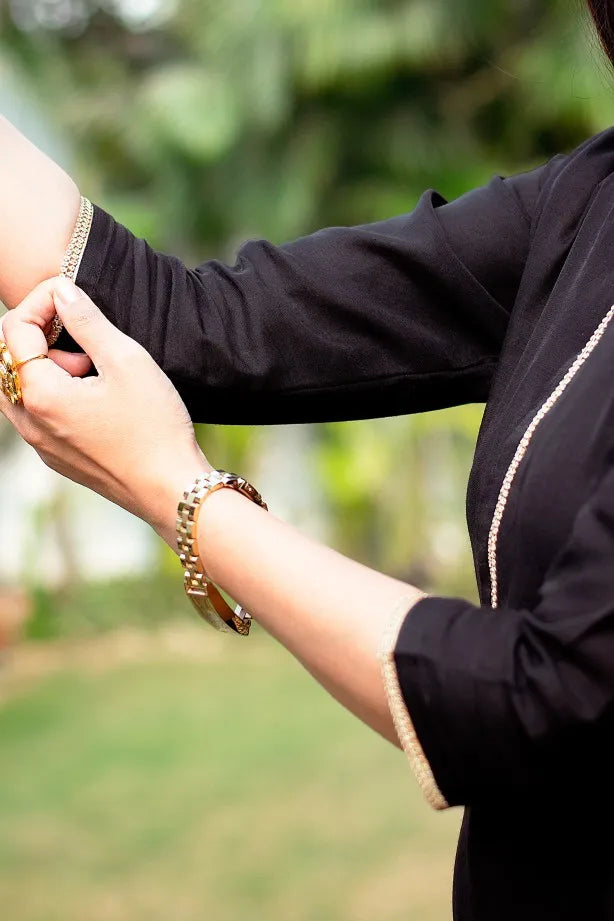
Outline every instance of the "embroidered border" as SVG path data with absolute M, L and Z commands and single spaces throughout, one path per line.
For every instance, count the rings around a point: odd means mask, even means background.
M 439 789 L 425 754 L 419 741 L 401 691 L 394 656 L 394 652 L 400 630 L 411 606 L 416 600 L 414 595 L 401 598 L 396 604 L 383 635 L 378 655 L 381 666 L 383 681 L 391 714 L 398 737 L 422 792 L 429 805 L 436 810 L 448 809 L 448 804 Z M 418 601 L 427 596 L 423 592 Z
M 533 417 L 520 442 L 505 475 L 498 497 L 488 537 L 488 560 L 492 609 L 498 608 L 498 584 L 497 557 L 498 537 L 509 494 L 517 471 L 527 451 L 533 435 L 539 424 L 559 399 L 582 366 L 591 354 L 603 336 L 614 315 L 614 305 L 612 305 L 566 373 L 552 392 Z

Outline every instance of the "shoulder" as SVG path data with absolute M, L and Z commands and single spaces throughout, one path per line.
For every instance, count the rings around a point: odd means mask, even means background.
M 614 126 L 587 139 L 569 153 L 562 153 L 554 157 L 541 169 L 540 186 L 542 205 L 547 200 L 551 203 L 558 201 L 570 210 L 588 200 L 602 183 L 614 174 Z
M 524 213 L 533 238 L 538 227 L 546 234 L 554 231 L 566 237 L 573 237 L 582 224 L 593 202 L 599 197 L 601 220 L 614 202 L 614 126 L 589 138 L 568 153 L 559 153 L 544 164 L 527 172 L 514 175 L 504 180 L 507 190 L 513 194 Z

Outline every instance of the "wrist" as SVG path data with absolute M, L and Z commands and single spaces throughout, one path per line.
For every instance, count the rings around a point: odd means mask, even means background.
M 242 502 L 238 504 L 244 508 L 252 506 L 266 512 L 268 508 L 265 501 L 252 484 L 243 477 L 228 471 L 212 469 L 209 473 L 197 476 L 194 482 L 186 489 L 178 508 L 177 523 L 177 541 L 184 572 L 184 587 L 187 595 L 201 617 L 213 627 L 224 632 L 234 632 L 244 636 L 249 635 L 252 617 L 241 604 L 229 603 L 223 596 L 217 583 L 218 563 L 221 573 L 225 557 L 235 558 L 233 542 L 228 543 L 227 517 L 221 531 L 211 539 L 210 529 L 201 528 L 200 516 L 204 505 L 212 505 L 219 510 L 221 503 L 213 503 L 212 498 L 218 493 L 232 492 L 248 500 L 247 506 Z
M 258 507 L 245 496 L 232 489 L 222 488 L 209 494 L 201 507 L 198 522 L 198 535 L 199 555 L 202 566 L 213 582 L 220 584 L 223 588 L 228 589 L 224 571 L 228 564 L 228 553 L 226 548 L 228 543 L 232 544 L 232 535 L 240 526 L 241 516 L 245 514 L 250 515 L 259 511 Z
M 175 465 L 172 473 L 167 474 L 155 493 L 155 501 L 148 517 L 148 521 L 155 531 L 169 546 L 174 552 L 178 554 L 177 537 L 177 520 L 178 506 L 185 492 L 198 476 L 210 473 L 213 468 L 200 451 L 193 457 L 187 458 L 179 465 Z

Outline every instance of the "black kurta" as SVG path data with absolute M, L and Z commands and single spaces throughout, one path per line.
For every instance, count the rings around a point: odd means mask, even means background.
M 363 227 L 328 229 L 278 248 L 260 240 L 244 244 L 234 267 L 211 261 L 189 272 L 180 261 L 154 252 L 98 209 L 77 280 L 116 324 L 146 347 L 178 387 L 194 419 L 230 423 L 298 422 L 383 416 L 488 400 L 468 489 L 467 513 L 482 607 L 457 599 L 430 597 L 418 603 L 403 623 L 394 653 L 402 694 L 438 786 L 448 803 L 466 805 L 455 876 L 455 917 L 460 921 L 594 921 L 614 917 L 613 806 L 608 794 L 614 762 L 614 319 L 555 404 L 537 426 L 512 483 L 496 547 L 500 607 L 492 610 L 487 553 L 488 534 L 503 477 L 532 418 L 557 386 L 614 302 L 614 129 L 537 170 L 509 179 L 497 179 L 449 204 L 433 191 L 425 194 L 411 214 Z

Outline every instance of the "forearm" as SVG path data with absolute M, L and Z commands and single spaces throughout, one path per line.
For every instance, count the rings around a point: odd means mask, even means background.
M 31 143 L 4 118 L 0 115 L 0 146 L 2 167 L 0 171 L 0 299 L 9 307 L 15 307 L 35 285 L 47 278 L 57 275 L 78 215 L 80 200 L 79 190 L 71 178 L 58 166 Z
M 221 489 L 204 499 L 198 523 L 198 553 L 211 578 L 242 604 L 301 661 L 335 697 L 376 730 L 395 741 L 377 658 L 381 647 L 386 684 L 402 744 L 432 805 L 481 803 L 551 796 L 554 776 L 558 795 L 574 783 L 599 791 L 594 765 L 610 770 L 613 705 L 614 608 L 614 470 L 606 465 L 539 585 L 539 600 L 532 608 L 499 608 L 495 617 L 489 605 L 477 606 L 461 598 L 423 597 L 417 589 L 350 561 L 304 537 L 237 493 Z M 4 337 L 13 356 L 44 355 L 44 330 L 57 310 L 64 325 L 101 373 L 93 378 L 66 375 L 53 361 L 31 361 L 20 369 L 23 406 L 0 395 L 0 409 L 49 466 L 112 500 L 147 521 L 173 546 L 178 502 L 185 487 L 212 469 L 197 444 L 186 408 L 148 353 L 117 330 L 67 278 L 56 280 L 53 291 L 42 285 L 2 322 Z
M 218 490 L 206 499 L 199 518 L 199 544 L 205 567 L 211 578 L 249 611 L 257 621 L 283 644 L 335 698 L 371 727 L 397 745 L 398 741 L 391 717 L 381 675 L 378 652 L 390 615 L 401 598 L 406 597 L 408 610 L 423 594 L 416 589 L 398 580 L 374 571 L 307 538 L 291 527 L 230 490 Z

